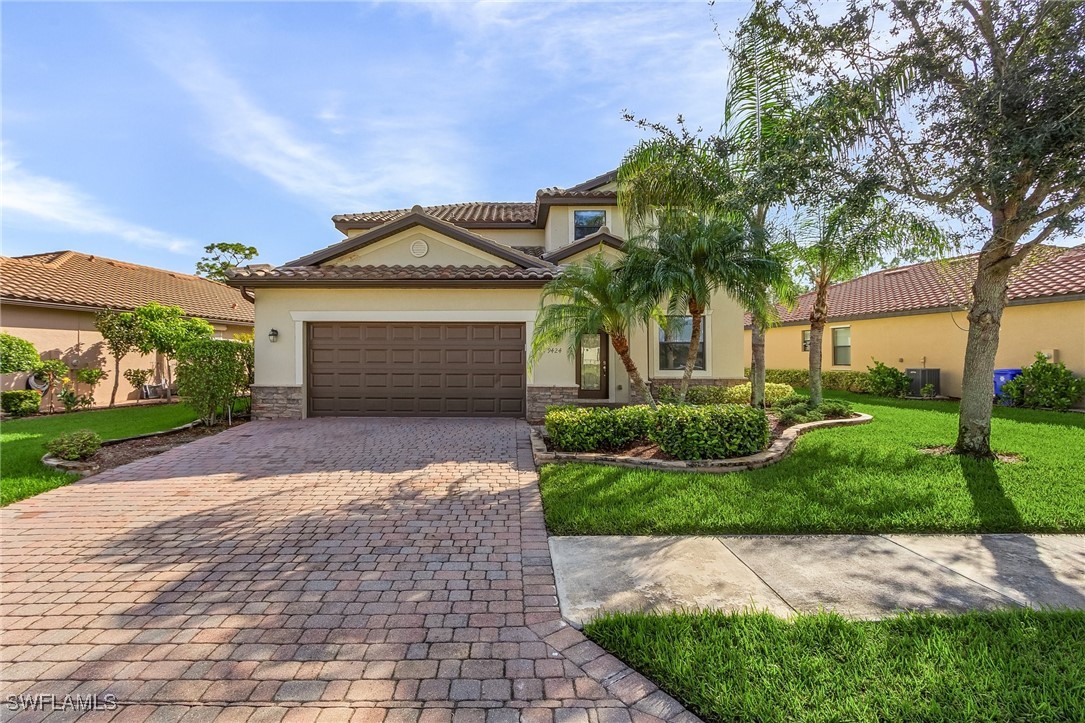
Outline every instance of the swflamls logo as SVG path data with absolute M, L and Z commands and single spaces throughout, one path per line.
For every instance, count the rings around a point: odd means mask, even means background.
M 108 693 L 100 696 L 96 694 L 84 695 L 69 695 L 59 696 L 52 694 L 30 694 L 8 695 L 5 704 L 7 711 L 72 711 L 85 712 L 102 710 L 107 711 L 115 711 L 119 707 L 115 694 Z

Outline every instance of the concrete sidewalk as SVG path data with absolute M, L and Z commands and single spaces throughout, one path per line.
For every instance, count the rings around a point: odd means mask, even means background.
M 550 543 L 562 614 L 577 626 L 605 611 L 665 611 L 677 609 L 762 609 L 783 616 L 826 609 L 854 618 L 879 618 L 904 610 L 952 612 L 1013 606 L 1085 608 L 1085 535 L 996 534 L 990 535 L 749 536 L 629 537 L 620 536 L 550 537 Z

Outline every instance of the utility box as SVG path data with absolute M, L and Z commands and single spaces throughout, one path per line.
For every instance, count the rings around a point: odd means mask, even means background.
M 940 369 L 934 368 L 910 368 L 905 370 L 911 381 L 909 395 L 914 397 L 918 397 L 922 396 L 922 388 L 927 385 L 933 385 L 935 397 L 940 395 Z

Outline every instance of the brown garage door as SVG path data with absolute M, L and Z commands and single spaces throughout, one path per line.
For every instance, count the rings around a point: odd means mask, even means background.
M 309 323 L 308 328 L 308 409 L 310 416 L 356 416 L 379 415 L 412 416 L 499 416 L 522 417 L 525 413 L 525 326 L 519 323 Z

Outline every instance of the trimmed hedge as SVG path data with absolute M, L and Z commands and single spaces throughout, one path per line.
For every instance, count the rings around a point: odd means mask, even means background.
M 36 414 L 39 410 L 42 397 L 41 393 L 35 390 L 13 390 L 0 392 L 0 407 L 3 411 L 16 417 L 22 417 Z
M 637 405 L 614 408 L 562 406 L 548 408 L 545 418 L 545 428 L 554 445 L 563 451 L 580 452 L 621 449 L 648 438 L 654 419 L 653 409 L 645 405 Z
M 866 372 L 830 370 L 822 372 L 822 385 L 824 390 L 832 390 L 847 391 L 855 393 L 870 393 L 869 376 Z M 767 369 L 766 374 L 766 382 L 786 384 L 796 387 L 808 387 L 809 373 L 807 369 Z M 749 368 L 745 373 L 749 376 Z
M 695 405 L 716 404 L 750 404 L 752 389 L 751 382 L 735 386 L 692 386 L 688 389 L 686 403 Z M 766 383 L 765 394 L 767 405 L 772 406 L 778 400 L 794 393 L 794 389 L 789 384 Z M 677 403 L 678 394 L 677 389 L 669 385 L 659 387 L 657 394 L 657 400 L 661 403 Z
M 786 426 L 830 419 L 850 418 L 853 413 L 849 402 L 834 400 L 828 400 L 816 406 L 811 403 L 810 397 L 801 395 L 794 395 L 780 401 L 776 409 L 780 422 Z
M 765 411 L 744 405 L 726 404 L 700 406 L 666 405 L 658 407 L 650 437 L 664 453 L 683 460 L 718 459 L 756 454 L 767 446 L 772 436 Z
M 556 449 L 572 452 L 610 451 L 624 449 L 636 443 L 651 440 L 666 454 L 682 459 L 702 459 L 741 456 L 756 453 L 767 446 L 772 437 L 765 411 L 744 405 L 724 404 L 712 404 L 703 406 L 663 405 L 654 410 L 645 405 L 612 408 L 563 406 L 548 408 L 544 425 Z

